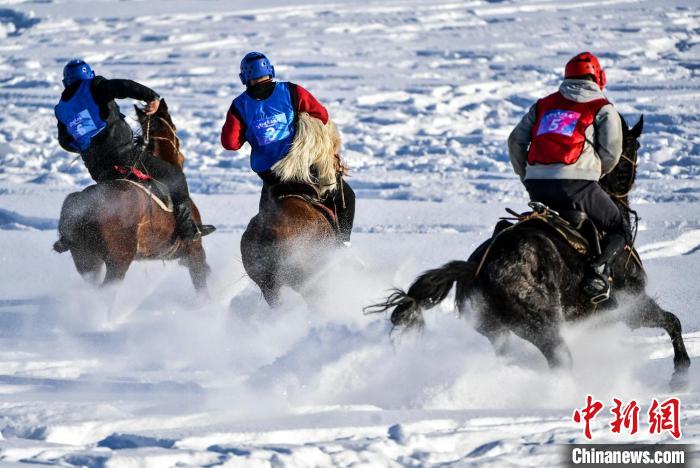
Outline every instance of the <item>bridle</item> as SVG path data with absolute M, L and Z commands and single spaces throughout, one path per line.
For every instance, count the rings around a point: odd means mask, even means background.
M 176 133 L 175 128 L 164 118 L 160 116 L 147 116 L 145 121 L 144 130 L 144 146 L 147 146 L 151 140 L 159 140 L 167 142 L 174 150 L 177 156 L 182 157 L 183 156 L 180 150 L 180 140 Z M 156 136 L 150 136 L 151 121 L 154 117 L 159 123 L 164 125 L 170 132 L 172 136 L 171 138 Z
M 609 187 L 604 187 L 606 192 L 612 197 L 626 205 L 625 201 L 632 189 L 635 181 L 638 164 L 638 153 L 639 143 L 630 137 L 625 137 L 633 140 L 632 144 L 636 146 L 632 152 L 632 156 L 629 156 L 624 150 L 618 163 L 618 167 L 614 169 L 611 173 L 606 176 L 607 178 L 614 177 L 618 179 L 620 175 L 615 174 L 615 170 L 619 170 L 619 166 L 623 161 L 630 165 L 630 173 L 624 187 L 620 190 L 613 190 L 609 185 L 611 184 L 605 184 Z
M 638 165 L 638 154 L 639 144 L 636 138 L 625 134 L 623 142 L 623 151 L 618 165 L 606 178 L 614 177 L 616 181 L 623 177 L 628 176 L 622 189 L 618 190 L 613 190 L 609 181 L 603 187 L 606 192 L 614 201 L 622 206 L 627 212 L 629 216 L 634 216 L 634 221 L 631 226 L 632 232 L 632 238 L 631 245 L 634 245 L 636 238 L 640 219 L 636 211 L 631 208 L 627 198 L 633 187 L 636 177 Z M 624 163 L 629 165 L 629 174 L 621 173 L 616 174 L 615 171 L 621 171 L 620 164 Z M 630 255 L 632 255 L 632 249 L 630 249 Z

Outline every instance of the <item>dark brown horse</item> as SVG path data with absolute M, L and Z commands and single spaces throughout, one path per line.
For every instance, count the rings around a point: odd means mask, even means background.
M 325 257 L 329 249 L 336 244 L 337 235 L 333 226 L 321 210 L 302 198 L 296 196 L 274 197 L 263 204 L 263 208 L 249 223 L 241 239 L 241 251 L 244 268 L 249 277 L 259 286 L 266 301 L 272 307 L 279 305 L 279 295 L 281 287 L 286 285 L 303 294 L 306 281 L 325 264 Z M 308 184 L 312 182 L 309 178 L 309 168 L 313 167 L 322 185 L 334 186 L 340 142 L 336 127 L 331 121 L 325 126 L 316 119 L 302 113 L 299 119 L 294 145 L 281 163 L 272 168 L 284 182 Z
M 551 367 L 571 366 L 571 354 L 560 333 L 564 322 L 577 320 L 624 305 L 620 318 L 633 329 L 641 327 L 661 327 L 669 334 L 674 353 L 674 369 L 672 386 L 682 386 L 685 382 L 690 360 L 683 341 L 680 321 L 675 315 L 663 309 L 645 293 L 646 275 L 634 250 L 628 247 L 612 264 L 613 292 L 611 299 L 596 306 L 580 291 L 587 260 L 562 237 L 540 223 L 529 222 L 507 229 L 495 237 L 483 261 L 454 261 L 419 276 L 406 292 L 397 289 L 385 302 L 365 309 L 371 313 L 393 309 L 391 320 L 394 325 L 407 328 L 423 325 L 422 311 L 436 305 L 446 298 L 453 285 L 457 283 L 456 304 L 461 313 L 467 300 L 471 303 L 475 318 L 477 331 L 487 337 L 499 352 L 511 332 L 535 345 L 543 354 Z M 611 174 L 602 179 L 600 183 L 625 213 L 630 214 L 628 195 L 636 173 L 638 141 L 644 123 L 642 119 L 631 130 L 623 120 L 624 141 L 622 158 Z
M 166 260 L 179 259 L 189 270 L 194 287 L 199 291 L 206 291 L 206 278 L 209 271 L 201 239 L 187 243 L 181 242 L 175 233 L 175 218 L 171 207 L 158 200 L 147 188 L 129 180 L 118 179 L 100 182 L 81 191 L 70 194 L 64 201 L 59 222 L 60 248 L 54 247 L 59 252 L 69 249 L 78 272 L 92 282 L 98 282 L 103 264 L 106 269 L 103 285 L 123 279 L 131 263 L 135 260 L 153 259 Z M 143 149 L 155 156 L 181 168 L 184 161 L 175 127 L 169 114 L 166 102 L 162 100 L 158 110 L 153 116 L 146 116 L 142 109 L 136 108 L 146 145 Z M 201 225 L 200 215 L 193 203 L 192 210 L 195 221 Z

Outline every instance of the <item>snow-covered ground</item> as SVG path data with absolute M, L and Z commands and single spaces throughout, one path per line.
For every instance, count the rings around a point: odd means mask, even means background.
M 423 335 L 390 336 L 385 317 L 362 315 L 361 308 L 385 295 L 389 286 L 407 286 L 420 271 L 466 255 L 488 234 L 504 207 L 524 208 L 523 191 L 509 169 L 504 138 L 535 98 L 555 88 L 564 63 L 572 54 L 588 48 L 602 56 L 610 82 L 607 94 L 630 121 L 645 115 L 639 178 L 633 200 L 643 220 L 637 243 L 648 270 L 651 293 L 682 320 L 691 359 L 700 356 L 699 216 L 700 98 L 700 12 L 691 1 L 523 1 L 423 2 L 418 0 L 343 2 L 266 0 L 256 1 L 6 1 L 0 5 L 0 336 L 0 464 L 48 463 L 96 466 L 246 465 L 512 465 L 553 466 L 561 461 L 559 445 L 585 440 L 571 415 L 589 393 L 609 405 L 613 396 L 647 405 L 652 397 L 666 398 L 672 365 L 669 339 L 659 330 L 630 332 L 622 326 L 585 323 L 566 330 L 576 363 L 572 374 L 551 374 L 538 351 L 518 340 L 506 358 L 496 358 L 488 343 L 446 304 L 430 312 Z M 59 96 L 61 66 L 73 56 L 84 56 L 101 75 L 133 78 L 154 88 L 168 100 L 187 158 L 187 175 L 205 219 L 220 228 L 204 242 L 213 269 L 210 302 L 198 301 L 182 266 L 158 263 L 135 264 L 120 287 L 96 292 L 81 282 L 68 256 L 51 252 L 61 202 L 66 194 L 90 182 L 86 171 L 57 145 L 52 107 Z M 284 309 L 271 312 L 242 270 L 238 248 L 239 237 L 257 206 L 258 180 L 248 169 L 247 150 L 232 154 L 219 148 L 218 133 L 230 101 L 239 91 L 237 60 L 250 49 L 268 52 L 281 78 L 303 84 L 326 105 L 339 125 L 359 202 L 352 251 L 339 253 L 317 276 L 329 293 L 311 308 L 289 291 Z M 691 387 L 681 395 L 683 443 L 700 443 L 700 370 L 691 366 Z M 606 416 L 594 422 L 594 441 L 669 442 L 670 435 L 611 439 Z

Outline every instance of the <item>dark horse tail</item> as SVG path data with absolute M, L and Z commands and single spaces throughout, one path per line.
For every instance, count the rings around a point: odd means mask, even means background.
M 435 306 L 445 299 L 456 281 L 456 305 L 460 311 L 471 292 L 476 278 L 478 263 L 470 261 L 452 261 L 438 268 L 426 271 L 417 278 L 406 292 L 397 288 L 384 302 L 369 306 L 363 310 L 367 313 L 380 313 L 395 308 L 391 314 L 391 321 L 394 326 L 405 328 L 422 327 L 424 323 L 422 312 Z

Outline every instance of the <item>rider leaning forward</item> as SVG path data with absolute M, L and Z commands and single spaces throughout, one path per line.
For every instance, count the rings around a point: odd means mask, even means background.
M 132 80 L 118 79 L 108 79 L 96 75 L 88 63 L 76 58 L 66 64 L 63 71 L 63 83 L 65 88 L 55 109 L 55 114 L 58 121 L 58 136 L 60 145 L 67 151 L 80 154 L 92 178 L 97 182 L 121 177 L 114 167 L 136 168 L 168 186 L 175 210 L 177 235 L 184 241 L 190 241 L 199 237 L 200 229 L 193 219 L 188 188 L 184 174 L 179 167 L 143 152 L 134 140 L 131 128 L 125 121 L 114 99 L 130 98 L 146 102 L 145 112 L 148 116 L 155 114 L 160 104 L 160 97 L 155 91 Z
M 602 92 L 606 84 L 606 76 L 597 58 L 592 53 L 584 52 L 574 57 L 566 64 L 564 78 L 558 91 L 537 101 L 510 134 L 508 144 L 512 166 L 523 182 L 532 200 L 540 202 L 556 210 L 583 210 L 597 227 L 606 233 L 602 241 L 602 254 L 591 262 L 584 278 L 583 291 L 591 297 L 608 297 L 611 291 L 606 267 L 624 247 L 625 243 L 632 243 L 628 216 L 622 212 L 598 183 L 601 177 L 613 170 L 621 157 L 623 136 L 620 116 Z
M 227 113 L 226 120 L 221 133 L 221 142 L 224 148 L 230 150 L 239 150 L 246 141 L 251 145 L 251 168 L 263 181 L 260 204 L 260 209 L 264 208 L 269 199 L 269 191 L 271 186 L 280 182 L 278 177 L 271 171 L 272 166 L 286 156 L 293 142 L 296 130 L 296 118 L 300 112 L 305 112 L 326 124 L 329 119 L 327 110 L 305 88 L 290 82 L 274 82 L 275 70 L 265 55 L 257 52 L 249 52 L 242 60 L 240 66 L 240 80 L 246 87 L 245 91 L 234 99 Z M 348 245 L 354 217 L 355 194 L 347 183 L 341 179 L 341 187 L 323 202 L 331 209 L 335 207 L 338 218 L 341 241 Z

